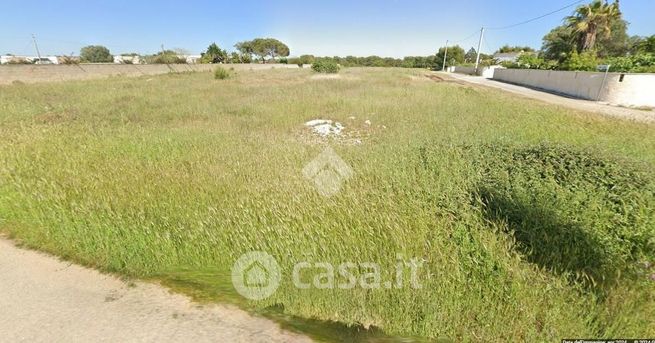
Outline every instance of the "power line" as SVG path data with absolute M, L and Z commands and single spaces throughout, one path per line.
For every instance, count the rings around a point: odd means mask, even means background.
M 450 43 L 455 44 L 460 43 L 468 40 L 473 37 L 479 33 L 479 30 L 476 30 L 470 35 L 463 39 L 457 40 L 458 41 L 453 41 Z
M 29 55 L 31 52 L 31 50 L 28 50 L 33 44 L 32 40 L 30 39 L 31 40 L 27 43 L 25 45 L 22 49 L 18 51 L 18 52 L 22 54 Z
M 487 37 L 483 37 L 483 44 L 486 49 L 491 52 L 494 51 L 491 48 L 491 44 L 488 42 Z
M 486 28 L 488 30 L 499 30 L 511 28 L 529 23 L 543 18 L 553 14 L 557 13 L 566 9 L 588 0 L 579 0 L 575 2 L 566 6 L 550 12 L 534 18 L 514 24 L 506 26 Z

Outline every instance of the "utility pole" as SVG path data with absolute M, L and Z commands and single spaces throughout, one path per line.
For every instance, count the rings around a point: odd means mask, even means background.
M 605 68 L 605 72 L 604 77 L 598 92 L 596 101 L 599 101 L 603 89 L 605 85 L 608 74 L 611 67 L 611 64 L 606 65 L 603 66 L 601 66 Z
M 33 33 L 32 36 L 35 47 L 37 54 L 38 60 L 38 64 L 41 64 L 41 56 L 36 39 L 35 35 Z
M 449 42 L 447 39 L 446 43 L 444 56 L 442 70 L 443 71 L 445 72 L 447 54 L 448 50 L 448 46 Z
M 476 75 L 477 73 L 479 64 L 480 56 L 481 43 L 482 43 L 484 32 L 484 27 L 482 27 L 480 31 L 480 36 L 478 45 L 476 61 L 475 66 Z
M 164 45 L 165 44 L 161 44 L 161 57 L 162 61 L 166 64 L 170 71 L 172 72 L 176 71 L 174 69 L 170 64 L 166 56 Z

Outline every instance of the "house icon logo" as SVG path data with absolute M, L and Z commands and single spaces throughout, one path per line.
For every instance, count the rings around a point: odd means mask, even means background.
M 244 254 L 235 262 L 232 268 L 232 283 L 238 293 L 244 297 L 251 300 L 262 300 L 272 295 L 278 288 L 281 277 L 280 269 L 274 257 L 264 252 L 257 251 Z
M 340 191 L 342 183 L 348 179 L 353 175 L 353 171 L 351 167 L 339 157 L 331 147 L 327 147 L 313 160 L 304 167 L 302 172 L 305 177 L 313 182 L 315 187 L 320 194 L 326 197 L 331 197 Z

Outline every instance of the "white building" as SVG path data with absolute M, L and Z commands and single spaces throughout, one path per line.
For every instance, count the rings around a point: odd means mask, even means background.
M 138 55 L 134 56 L 130 55 L 124 55 L 126 56 L 120 55 L 118 55 L 113 57 L 113 62 L 117 64 L 139 64 L 141 63 L 140 58 Z
M 17 63 L 21 61 L 27 62 L 31 64 L 59 64 L 59 59 L 55 56 L 41 56 L 41 59 L 35 56 L 24 56 L 6 55 L 2 55 L 0 58 L 0 64 L 9 64 L 13 62 Z
M 201 55 L 178 55 L 179 58 L 181 58 L 185 59 L 187 64 L 196 64 L 200 63 Z
M 494 58 L 499 62 L 497 63 L 508 62 L 516 62 L 518 58 L 523 52 L 522 51 L 520 52 L 500 53 L 498 53 L 494 54 Z

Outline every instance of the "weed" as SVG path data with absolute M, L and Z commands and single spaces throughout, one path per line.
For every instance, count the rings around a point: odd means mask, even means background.
M 222 80 L 230 78 L 232 75 L 232 73 L 224 68 L 220 66 L 219 66 L 215 68 L 214 73 L 214 77 L 215 79 Z

